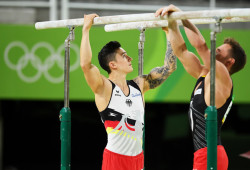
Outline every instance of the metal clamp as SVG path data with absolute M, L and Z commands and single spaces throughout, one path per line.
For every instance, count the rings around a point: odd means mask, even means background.
M 222 18 L 220 17 L 214 17 L 214 18 L 216 21 L 215 26 L 213 31 L 217 33 L 221 33 L 222 32 L 222 28 L 221 24 Z
M 75 33 L 74 32 L 75 26 L 74 26 L 68 25 L 70 26 L 66 26 L 68 27 L 70 31 L 68 36 L 65 41 L 65 47 L 69 47 L 70 45 L 70 41 L 73 41 L 75 38 Z

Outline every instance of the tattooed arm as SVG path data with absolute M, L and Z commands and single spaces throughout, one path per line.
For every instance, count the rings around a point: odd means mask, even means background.
M 149 74 L 147 75 L 143 75 L 136 78 L 134 80 L 138 85 L 142 91 L 143 94 L 150 89 L 156 88 L 157 87 L 163 83 L 171 74 L 172 72 L 176 70 L 177 67 L 176 62 L 176 57 L 173 53 L 172 47 L 171 46 L 170 41 L 167 41 L 167 49 L 164 62 L 164 66 L 160 67 L 153 68 Z M 163 28 L 163 29 L 166 33 L 167 38 L 168 36 L 168 32 L 167 28 Z

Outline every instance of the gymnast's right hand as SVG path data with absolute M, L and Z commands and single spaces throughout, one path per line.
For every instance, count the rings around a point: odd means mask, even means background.
M 89 30 L 91 27 L 93 23 L 93 21 L 95 17 L 100 17 L 98 15 L 94 13 L 95 14 L 92 14 L 84 15 L 84 21 L 83 30 Z

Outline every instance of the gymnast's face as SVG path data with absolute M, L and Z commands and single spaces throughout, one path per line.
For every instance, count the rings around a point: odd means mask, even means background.
M 132 62 L 131 64 L 132 58 L 128 56 L 126 51 L 122 48 L 119 48 L 116 53 L 116 57 L 115 55 L 116 61 L 117 69 L 125 72 L 128 73 L 133 71 Z

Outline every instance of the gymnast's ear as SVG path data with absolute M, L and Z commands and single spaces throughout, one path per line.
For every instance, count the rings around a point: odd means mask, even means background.
M 230 69 L 231 69 L 231 68 L 234 64 L 235 63 L 235 59 L 231 57 L 228 59 L 227 60 L 225 64 L 226 67 Z
M 110 69 L 113 70 L 117 69 L 117 65 L 115 61 L 110 61 L 109 64 Z

